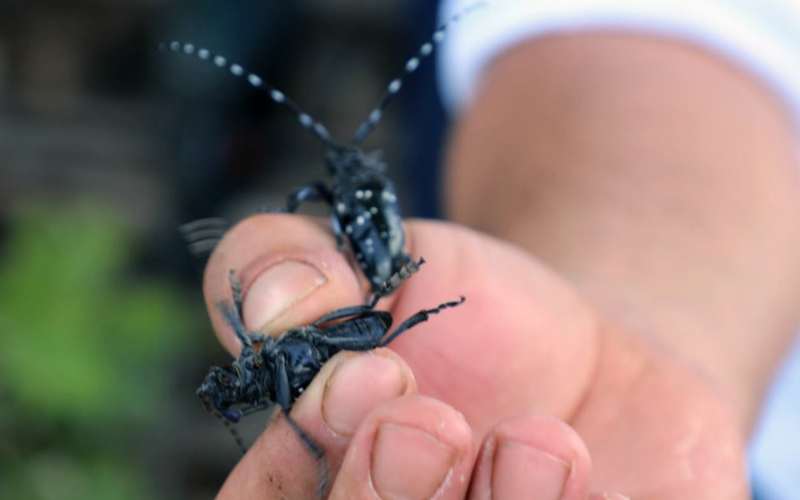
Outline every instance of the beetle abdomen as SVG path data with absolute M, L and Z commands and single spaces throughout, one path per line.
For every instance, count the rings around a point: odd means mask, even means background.
M 358 184 L 352 193 L 350 204 L 344 212 L 339 214 L 344 230 L 351 244 L 355 258 L 374 289 L 388 279 L 402 267 L 409 259 L 405 252 L 405 242 L 401 216 L 393 184 L 388 179 L 384 178 Z

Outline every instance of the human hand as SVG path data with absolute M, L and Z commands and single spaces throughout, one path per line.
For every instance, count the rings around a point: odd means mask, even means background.
M 702 370 L 643 333 L 592 306 L 570 285 L 522 250 L 455 225 L 414 221 L 406 224 L 410 255 L 424 256 L 429 263 L 393 295 L 380 302 L 399 322 L 422 309 L 465 294 L 468 302 L 408 331 L 379 354 L 339 355 L 328 364 L 296 404 L 291 415 L 326 449 L 331 468 L 331 498 L 430 498 L 506 499 L 519 498 L 584 499 L 590 492 L 619 492 L 635 498 L 747 499 L 743 452 L 744 433 L 724 394 Z M 353 270 L 324 225 L 296 216 L 262 215 L 250 218 L 231 230 L 212 256 L 206 274 L 205 295 L 219 339 L 234 356 L 239 350 L 234 334 L 217 314 L 216 303 L 231 300 L 228 278 L 229 268 L 240 274 L 245 292 L 243 315 L 249 329 L 272 332 L 307 323 L 336 308 L 361 303 L 368 287 L 361 275 Z M 311 498 L 318 483 L 316 464 L 283 420 L 271 424 L 229 477 L 218 498 Z

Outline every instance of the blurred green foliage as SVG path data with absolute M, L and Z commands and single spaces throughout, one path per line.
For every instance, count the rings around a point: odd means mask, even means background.
M 144 498 L 133 446 L 146 424 L 162 410 L 172 365 L 180 356 L 199 315 L 175 285 L 136 275 L 132 269 L 135 245 L 132 233 L 105 207 L 86 205 L 76 208 L 29 206 L 15 210 L 0 258 L 0 448 L 0 498 L 49 499 L 114 499 Z

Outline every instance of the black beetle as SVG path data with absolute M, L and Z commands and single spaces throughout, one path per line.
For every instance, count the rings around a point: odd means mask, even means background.
M 406 320 L 389 334 L 394 319 L 389 312 L 373 310 L 381 298 L 393 292 L 406 279 L 416 272 L 425 260 L 409 262 L 381 286 L 368 303 L 336 310 L 325 315 L 309 325 L 290 329 L 276 337 L 247 331 L 241 319 L 241 291 L 238 280 L 232 270 L 230 277 L 234 300 L 233 306 L 220 305 L 220 309 L 235 332 L 242 345 L 240 356 L 229 366 L 211 368 L 197 392 L 206 408 L 228 424 L 238 422 L 243 416 L 279 405 L 288 422 L 321 466 L 320 493 L 324 490 L 327 480 L 323 449 L 288 415 L 293 404 L 328 360 L 340 351 L 365 351 L 386 346 L 405 331 L 428 319 L 430 315 L 461 304 L 466 300 L 462 295 L 458 301 L 445 302 L 434 308 L 420 311 Z M 244 447 L 235 432 L 238 444 Z
M 162 45 L 161 49 L 193 55 L 237 76 L 244 77 L 251 86 L 266 91 L 272 101 L 284 107 L 294 115 L 299 123 L 327 146 L 326 163 L 333 182 L 330 186 L 320 181 L 315 181 L 292 192 L 284 208 L 264 210 L 294 213 L 304 201 L 322 201 L 330 207 L 332 226 L 339 248 L 344 248 L 344 238 L 348 240 L 354 257 L 367 278 L 373 292 L 411 260 L 405 250 L 405 239 L 395 187 L 385 173 L 386 168 L 377 153 L 365 153 L 359 146 L 375 127 L 392 98 L 402 87 L 404 78 L 415 71 L 423 59 L 431 54 L 435 45 L 443 40 L 446 29 L 474 9 L 484 6 L 484 2 L 479 2 L 468 7 L 437 29 L 430 40 L 421 46 L 417 54 L 406 62 L 400 75 L 391 81 L 378 104 L 358 128 L 350 141 L 345 144 L 334 140 L 323 125 L 315 120 L 282 92 L 239 65 L 194 44 L 175 41 Z M 198 239 L 189 235 L 190 244 Z

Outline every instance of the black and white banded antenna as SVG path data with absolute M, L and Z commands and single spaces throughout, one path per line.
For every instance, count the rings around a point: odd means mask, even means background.
M 231 61 L 223 55 L 216 54 L 205 48 L 199 47 L 192 43 L 176 41 L 171 42 L 159 44 L 159 50 L 166 52 L 182 53 L 190 56 L 194 56 L 203 61 L 209 62 L 221 69 L 226 69 L 233 75 L 237 77 L 244 77 L 248 84 L 252 87 L 266 92 L 273 102 L 289 110 L 301 125 L 330 148 L 342 150 L 344 146 L 333 139 L 324 125 L 314 119 L 281 91 L 268 83 L 260 76 L 247 70 L 241 65 Z
M 460 21 L 465 16 L 488 5 L 488 1 L 479 1 L 468 6 L 450 18 L 435 31 L 429 40 L 421 45 L 416 55 L 407 60 L 401 73 L 389 83 L 377 106 L 373 108 L 368 117 L 357 129 L 349 145 L 358 146 L 374 129 L 382 117 L 384 111 L 392 99 L 402 88 L 405 78 L 416 71 L 423 60 L 433 52 L 435 45 L 439 44 L 444 38 L 447 30 Z

